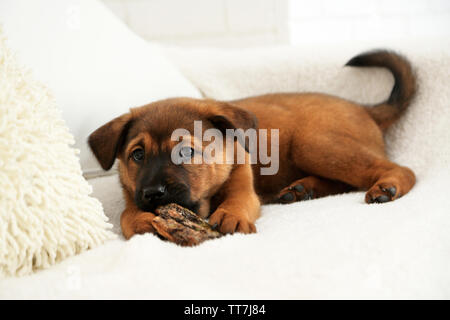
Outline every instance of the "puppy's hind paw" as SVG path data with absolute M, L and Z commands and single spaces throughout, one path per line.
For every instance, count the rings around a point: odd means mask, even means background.
M 281 191 L 278 196 L 278 202 L 285 204 L 292 203 L 298 201 L 302 201 L 309 200 L 314 198 L 314 191 L 311 189 L 308 190 L 303 184 L 299 183 L 297 184 L 293 184 L 281 190 Z
M 387 183 L 375 184 L 366 194 L 365 199 L 365 203 L 383 203 L 387 202 L 392 201 L 402 196 L 401 195 L 396 186 L 392 184 Z

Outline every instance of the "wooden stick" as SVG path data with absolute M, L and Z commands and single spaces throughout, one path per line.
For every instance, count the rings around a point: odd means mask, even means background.
M 218 238 L 222 236 L 222 234 L 215 230 L 204 220 L 191 211 L 176 204 L 169 204 L 156 209 L 157 216 L 153 220 L 152 224 L 158 235 L 163 238 L 182 246 L 192 246 L 197 245 L 206 240 Z

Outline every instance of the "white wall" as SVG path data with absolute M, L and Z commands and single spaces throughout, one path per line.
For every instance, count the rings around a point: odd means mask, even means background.
M 322 0 L 290 0 L 289 19 L 290 36 L 292 44 L 324 43 L 348 41 L 359 41 L 368 40 L 372 41 L 397 39 L 406 37 L 412 39 L 417 38 L 438 37 L 442 38 L 446 36 L 450 39 L 450 0 Z
M 103 0 L 106 5 L 120 17 L 136 32 L 148 40 L 156 40 L 168 44 L 192 46 L 213 46 L 228 47 L 266 45 L 285 43 L 289 41 L 287 17 L 288 0 Z
M 281 44 L 305 45 L 320 43 L 339 43 L 349 41 L 366 41 L 377 43 L 387 40 L 409 38 L 446 37 L 450 40 L 450 0 L 102 0 L 136 32 L 148 40 L 155 40 L 168 44 L 191 46 L 242 47 Z

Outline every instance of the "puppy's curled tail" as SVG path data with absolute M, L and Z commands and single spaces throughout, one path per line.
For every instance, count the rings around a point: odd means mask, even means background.
M 392 51 L 384 50 L 375 50 L 357 55 L 345 64 L 347 66 L 370 67 L 383 67 L 388 69 L 394 75 L 394 85 L 389 97 L 386 101 L 371 107 L 368 107 L 367 110 L 371 116 L 376 122 L 382 130 L 386 129 L 398 119 L 411 103 L 416 91 L 416 78 L 410 64 L 407 59 Z

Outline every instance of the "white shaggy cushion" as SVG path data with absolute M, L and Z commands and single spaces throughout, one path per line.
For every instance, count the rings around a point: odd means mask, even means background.
M 100 244 L 113 237 L 101 204 L 97 199 L 90 197 L 91 188 L 83 178 L 76 150 L 70 147 L 74 140 L 69 132 L 53 99 L 45 87 L 36 82 L 18 66 L 12 53 L 7 49 L 0 29 L 0 225 L 0 278 L 9 275 L 22 275 L 27 274 L 38 268 L 46 268 L 67 257 L 71 256 Z
M 43 81 L 53 92 L 67 124 L 76 141 L 75 147 L 81 150 L 80 156 L 83 173 L 90 175 L 94 175 L 102 171 L 89 149 L 86 141 L 89 134 L 103 124 L 133 107 L 146 104 L 153 101 L 173 96 L 182 96 L 201 97 L 200 93 L 176 68 L 162 53 L 158 45 L 146 42 L 131 31 L 100 2 L 95 0 L 1 0 L 0 5 L 0 21 L 13 48 L 17 51 L 20 61 L 34 70 L 36 78 Z

